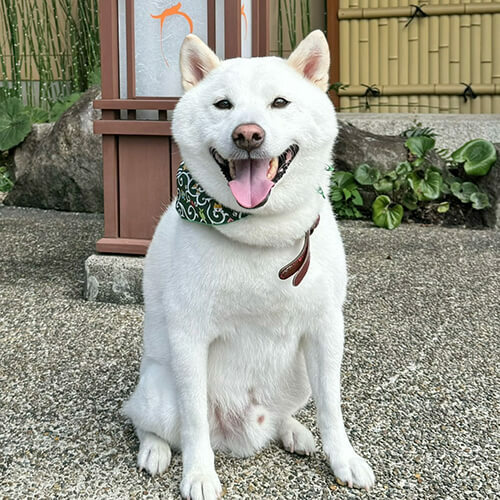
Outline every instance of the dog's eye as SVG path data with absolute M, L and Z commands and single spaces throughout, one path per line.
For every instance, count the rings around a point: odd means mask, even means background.
M 232 109 L 233 106 L 231 102 L 227 99 L 222 99 L 222 100 L 215 102 L 214 105 L 216 108 L 225 110 L 226 109 Z
M 290 102 L 285 99 L 281 97 L 278 97 L 272 102 L 271 107 L 274 108 L 283 108 L 287 106 Z

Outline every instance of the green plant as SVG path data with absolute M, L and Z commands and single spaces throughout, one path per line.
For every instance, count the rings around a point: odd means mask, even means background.
M 0 192 L 7 192 L 11 190 L 13 186 L 13 183 L 8 174 L 7 168 L 5 167 L 0 167 Z
M 439 214 L 447 213 L 454 199 L 464 204 L 470 204 L 473 209 L 480 210 L 490 206 L 488 197 L 473 181 L 472 176 L 486 175 L 496 160 L 496 150 L 492 144 L 482 139 L 471 141 L 447 156 L 447 160 L 443 165 L 435 166 L 429 159 L 429 153 L 435 150 L 435 139 L 427 134 L 421 133 L 413 133 L 407 139 L 405 144 L 409 152 L 409 160 L 399 164 L 393 169 L 384 173 L 366 164 L 359 165 L 352 175 L 348 172 L 335 172 L 332 181 L 331 201 L 334 209 L 339 216 L 349 217 L 360 216 L 365 209 L 362 198 L 358 189 L 373 191 L 376 197 L 371 206 L 372 219 L 377 226 L 392 229 L 399 226 L 405 214 L 424 207 L 434 210 Z M 354 199 L 353 192 L 358 193 Z M 351 200 L 351 206 L 347 204 Z
M 359 192 L 356 182 L 352 173 L 341 171 L 334 171 L 331 178 L 330 199 L 336 214 L 345 218 L 362 218 L 363 214 L 357 208 L 363 206 L 363 200 Z
M 9 97 L 0 102 L 0 151 L 8 150 L 22 142 L 29 133 L 32 125 L 32 121 L 29 115 L 23 107 L 21 101 L 14 97 Z
M 0 33 L 5 34 L 6 45 L 0 44 L 0 98 L 11 96 L 17 97 L 30 106 L 37 106 L 48 111 L 55 102 L 71 93 L 85 91 L 94 81 L 95 71 L 99 64 L 98 0 L 47 0 L 42 2 L 35 0 L 0 0 Z
M 278 0 L 278 53 L 281 58 L 284 54 L 284 25 L 283 18 L 285 19 L 286 25 L 286 31 L 291 50 L 295 49 L 298 43 L 298 33 L 299 31 L 297 25 L 297 6 L 300 12 L 302 39 L 311 31 L 310 0 Z
M 73 94 L 57 101 L 53 104 L 50 110 L 49 117 L 49 121 L 57 121 L 63 113 L 77 101 L 81 97 L 81 93 L 73 93 Z

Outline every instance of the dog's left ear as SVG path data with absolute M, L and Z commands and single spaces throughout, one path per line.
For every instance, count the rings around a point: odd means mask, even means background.
M 213 51 L 200 39 L 196 36 L 191 34 L 186 36 L 180 50 L 180 67 L 182 79 L 182 85 L 185 91 L 188 91 L 201 81 L 206 75 L 220 64 L 220 61 Z
M 287 63 L 325 92 L 328 90 L 330 58 L 329 48 L 326 38 L 321 30 L 315 30 L 306 37 L 301 42 L 288 58 Z

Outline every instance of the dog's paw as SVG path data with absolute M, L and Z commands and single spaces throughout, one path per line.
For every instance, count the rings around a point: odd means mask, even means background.
M 145 470 L 153 476 L 164 472 L 170 464 L 171 458 L 171 450 L 167 442 L 150 433 L 143 433 L 140 440 L 140 446 L 137 459 L 137 463 L 140 470 Z
M 190 500 L 215 500 L 221 497 L 222 491 L 222 487 L 218 477 L 215 471 L 209 471 L 195 470 L 184 475 L 181 484 L 181 494 L 183 498 Z
M 310 455 L 316 451 L 315 441 L 311 432 L 304 426 L 296 420 L 292 418 L 290 418 L 285 421 L 280 429 L 279 433 L 284 449 L 290 452 L 305 455 Z
M 330 462 L 331 467 L 339 483 L 350 487 L 361 488 L 369 490 L 375 485 L 375 476 L 369 464 L 361 457 L 353 451 L 346 456 L 341 454 L 336 456 L 336 458 Z

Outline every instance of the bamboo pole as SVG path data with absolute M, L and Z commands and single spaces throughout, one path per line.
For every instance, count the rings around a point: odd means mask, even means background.
M 481 15 L 477 14 L 471 15 L 471 73 L 469 79 L 473 84 L 481 83 L 481 49 L 482 51 L 481 42 Z M 472 99 L 471 108 L 472 113 L 481 113 L 481 107 L 480 98 Z M 472 0 L 475 2 L 478 0 Z
M 439 84 L 439 18 L 435 16 L 430 18 L 429 19 L 429 82 L 432 84 Z M 429 99 L 429 112 L 434 113 L 439 112 L 439 97 L 433 94 Z M 431 4 L 435 4 L 440 0 L 431 0 Z M 428 6 L 432 7 L 433 5 Z
M 460 63 L 461 61 L 460 70 L 460 82 L 470 83 L 470 78 L 471 74 L 470 55 L 471 33 L 470 31 L 471 15 L 460 16 Z M 470 99 L 466 102 L 461 101 L 460 113 L 471 113 L 471 108 Z
M 378 19 L 372 19 L 368 21 L 369 29 L 369 56 L 370 60 L 369 71 L 369 85 L 380 85 L 380 76 L 379 78 L 380 70 L 380 58 L 381 56 L 379 48 L 379 38 Z M 378 0 L 369 0 L 369 5 L 374 8 L 378 7 Z M 378 99 L 373 99 L 374 104 L 380 105 Z M 379 112 L 379 107 L 375 107 L 376 111 Z
M 408 30 L 408 42 L 409 46 L 408 51 L 409 52 L 408 59 L 408 83 L 411 85 L 419 83 L 419 33 L 422 20 L 418 19 L 410 23 L 406 29 Z M 414 113 L 418 112 L 420 103 L 418 95 L 414 95 L 409 98 L 410 107 L 408 111 Z
M 492 40 L 493 36 L 492 29 L 492 14 L 485 14 L 481 16 L 481 83 L 488 83 L 492 81 Z M 480 96 L 481 113 L 492 113 L 493 104 L 491 96 Z M 496 36 L 500 36 L 500 34 L 496 34 Z
M 500 13 L 500 3 L 488 3 L 484 2 L 472 3 L 464 3 L 447 5 L 439 4 L 436 2 L 431 2 L 432 5 L 422 6 L 422 10 L 430 16 L 439 16 L 443 15 L 448 16 L 453 14 L 460 15 L 484 14 L 485 13 Z M 391 7 L 386 9 L 378 8 L 339 9 L 339 19 L 367 19 L 387 17 L 404 17 L 408 18 L 412 15 L 414 8 L 408 5 L 407 1 L 400 1 L 403 5 L 399 7 Z
M 429 58 L 429 19 L 425 17 L 419 20 L 418 47 L 419 84 L 429 84 L 429 64 L 428 66 Z M 429 97 L 426 95 L 420 95 L 419 100 L 420 107 L 419 110 L 420 113 L 429 113 Z
M 450 32 L 449 28 L 450 22 L 449 16 L 439 16 L 439 82 L 442 84 L 448 84 L 450 76 L 449 54 L 450 50 L 449 46 L 450 42 Z M 440 96 L 439 103 L 439 113 L 450 113 L 450 104 L 448 96 Z M 445 4 L 449 3 L 449 0 L 442 0 Z
M 495 36 L 492 37 L 492 42 L 493 46 L 492 51 L 492 82 L 497 85 L 500 85 L 500 36 L 498 35 L 500 32 L 500 14 L 494 14 L 492 17 L 492 31 Z M 500 96 L 493 96 L 493 113 L 500 113 Z
M 462 95 L 464 90 L 464 86 L 460 84 L 447 84 L 435 83 L 437 84 L 394 85 L 378 86 L 381 95 L 390 96 L 407 96 L 412 94 L 429 95 L 444 95 L 448 96 L 457 95 Z M 500 84 L 491 84 L 474 84 L 473 90 L 478 95 L 500 95 Z M 340 91 L 340 95 L 348 96 L 363 95 L 367 89 L 360 85 L 353 85 L 345 89 Z
M 381 18 L 378 22 L 380 41 L 380 72 L 379 85 L 388 85 L 389 83 L 389 23 L 387 18 Z M 387 97 L 379 100 L 380 104 L 379 111 L 382 113 L 386 113 L 390 110 L 388 105 L 389 101 Z M 380 4 L 381 8 L 387 8 L 389 3 L 388 0 L 380 0 Z
M 450 16 L 450 82 L 456 83 L 460 81 L 460 17 L 454 14 Z M 456 96 L 450 96 L 450 113 L 460 113 L 460 97 Z M 458 4 L 462 0 L 451 0 L 452 4 Z
M 350 23 L 350 58 L 352 62 L 350 70 L 350 84 L 359 85 L 360 81 L 360 31 L 359 20 L 353 19 Z M 350 97 L 346 105 L 348 107 L 354 108 L 359 106 L 359 97 Z M 358 5 L 358 0 L 350 1 L 350 5 L 354 7 Z
M 409 56 L 408 33 L 408 29 L 404 27 L 408 19 L 404 18 L 398 18 L 398 26 L 399 56 L 398 73 L 399 85 L 408 85 L 409 79 L 408 62 Z M 408 96 L 403 95 L 399 97 L 399 111 L 406 113 L 408 112 Z M 401 3 L 405 6 L 409 4 L 409 0 L 402 0 Z
M 399 22 L 397 18 L 391 17 L 393 18 L 388 19 L 389 35 L 389 84 L 396 85 L 399 83 L 398 65 L 399 65 L 399 55 L 398 34 Z M 390 96 L 388 100 L 389 108 L 389 112 L 399 112 L 399 98 L 395 96 Z M 398 0 L 389 0 L 390 7 L 398 6 Z
M 370 85 L 370 68 L 371 62 L 369 59 L 370 55 L 369 48 L 369 21 L 364 19 L 359 21 L 360 26 L 359 37 L 359 58 L 360 74 L 359 76 L 361 84 Z M 368 8 L 368 0 L 360 0 L 360 4 L 362 8 Z

